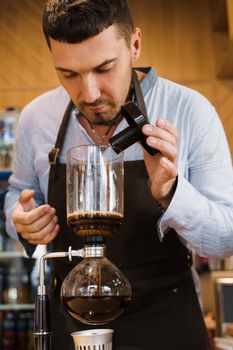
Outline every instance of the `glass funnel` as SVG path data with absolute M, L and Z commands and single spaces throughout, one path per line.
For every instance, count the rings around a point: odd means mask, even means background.
M 124 187 L 123 176 L 123 153 L 117 154 L 111 146 L 82 145 L 73 148 L 68 151 L 67 168 L 67 220 L 69 224 L 77 234 L 85 236 L 91 235 L 94 236 L 108 236 L 116 232 L 117 228 L 121 225 L 123 218 L 123 205 Z
M 64 306 L 71 316 L 86 324 L 95 325 L 101 325 L 111 321 L 120 315 L 125 309 L 130 302 L 132 293 L 130 283 L 120 270 L 105 257 L 105 245 L 100 245 L 98 246 L 84 246 L 84 258 L 66 277 L 62 285 L 61 292 L 61 296 Z

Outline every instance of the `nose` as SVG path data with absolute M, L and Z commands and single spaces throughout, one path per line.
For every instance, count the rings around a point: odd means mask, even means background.
M 101 96 L 101 92 L 98 86 L 98 84 L 95 78 L 90 76 L 85 76 L 87 77 L 83 77 L 82 82 L 82 90 L 81 88 L 82 101 L 89 104 L 95 102 Z

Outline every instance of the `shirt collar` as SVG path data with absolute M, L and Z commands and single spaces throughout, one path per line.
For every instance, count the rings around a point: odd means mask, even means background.
M 143 96 L 145 97 L 146 95 L 152 88 L 155 84 L 158 78 L 158 77 L 155 71 L 152 67 L 136 67 L 135 69 L 140 71 L 146 73 L 146 75 L 140 83 L 140 85 L 142 92 Z

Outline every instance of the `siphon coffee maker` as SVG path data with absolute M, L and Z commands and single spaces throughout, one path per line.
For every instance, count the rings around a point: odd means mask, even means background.
M 34 337 L 36 350 L 45 350 L 50 349 L 52 332 L 49 321 L 49 301 L 45 284 L 45 260 L 66 257 L 70 260 L 77 256 L 83 258 L 80 263 L 76 265 L 66 277 L 61 288 L 61 299 L 66 309 L 71 316 L 88 325 L 103 325 L 113 320 L 123 312 L 131 300 L 132 290 L 129 282 L 120 270 L 106 258 L 106 238 L 115 234 L 123 222 L 124 202 L 124 180 L 123 153 L 110 146 L 82 145 L 69 149 L 67 160 L 67 175 L 66 179 L 67 187 L 67 221 L 75 233 L 83 237 L 84 245 L 83 249 L 75 250 L 70 248 L 68 252 L 54 252 L 46 254 L 40 259 L 40 281 L 37 292 L 35 311 Z M 98 340 L 97 334 L 101 332 L 101 338 L 112 336 L 112 330 L 101 331 L 97 329 L 85 333 L 84 340 L 87 348 L 91 343 L 94 349 L 97 345 L 102 349 L 111 349 L 111 344 L 104 347 L 104 343 L 93 343 L 93 337 Z M 76 349 L 82 349 L 78 343 L 83 336 L 72 334 Z

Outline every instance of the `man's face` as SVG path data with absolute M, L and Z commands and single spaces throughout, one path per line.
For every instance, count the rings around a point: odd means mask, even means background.
M 113 25 L 106 29 L 101 33 L 80 43 L 72 44 L 56 41 L 50 38 L 52 56 L 59 80 L 70 96 L 73 102 L 81 113 L 87 117 L 91 122 L 98 123 L 103 123 L 110 120 L 115 116 L 126 99 L 128 94 L 131 81 L 131 76 L 132 64 L 136 61 L 140 54 L 140 31 L 138 30 L 131 34 L 131 38 L 130 45 L 127 45 L 126 41 L 123 37 L 119 37 L 117 27 Z

